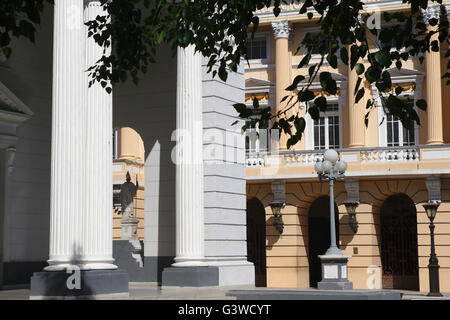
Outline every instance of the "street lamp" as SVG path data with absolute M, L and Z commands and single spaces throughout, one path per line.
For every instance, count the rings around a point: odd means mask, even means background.
M 437 210 L 440 204 L 438 201 L 431 201 L 423 206 L 430 221 L 430 227 L 429 225 L 430 230 L 431 242 L 431 251 L 428 268 L 429 270 L 429 282 L 430 290 L 427 296 L 443 296 L 440 292 L 439 283 L 439 266 L 437 257 L 435 251 L 434 232 L 435 226 L 433 222 L 437 212 Z
M 280 234 L 282 234 L 284 229 L 284 223 L 282 219 L 281 209 L 285 206 L 284 202 L 276 201 L 274 201 L 270 203 L 270 207 L 271 207 L 274 218 L 273 225 Z
M 324 154 L 323 160 L 316 163 L 314 167 L 315 170 L 318 174 L 320 181 L 324 180 L 329 181 L 330 187 L 330 227 L 331 241 L 330 246 L 324 255 L 319 255 L 322 265 L 322 281 L 318 283 L 318 289 L 331 290 L 348 290 L 354 287 L 347 277 L 347 262 L 351 255 L 343 255 L 341 251 L 337 246 L 336 241 L 336 227 L 334 205 L 334 183 L 336 180 L 344 178 L 344 174 L 347 168 L 347 164 L 344 160 L 339 160 L 339 155 L 335 150 L 329 149 Z

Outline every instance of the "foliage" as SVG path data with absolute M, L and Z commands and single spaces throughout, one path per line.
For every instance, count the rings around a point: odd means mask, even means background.
M 320 35 L 307 35 L 298 46 L 298 51 L 302 48 L 309 52 L 318 52 L 320 58 L 318 63 L 311 64 L 311 54 L 307 52 L 297 68 L 307 68 L 308 72 L 295 78 L 290 86 L 286 88 L 288 95 L 283 98 L 284 108 L 275 112 L 269 108 L 260 108 L 256 99 L 250 108 L 243 104 L 234 105 L 241 118 L 249 119 L 252 126 L 258 121 L 261 127 L 270 120 L 272 128 L 279 128 L 290 137 L 287 143 L 289 147 L 301 140 L 305 127 L 305 119 L 300 114 L 298 106 L 302 104 L 313 119 L 319 119 L 321 112 L 327 111 L 327 101 L 324 93 L 332 95 L 338 93 L 338 87 L 330 72 L 322 71 L 324 63 L 336 70 L 341 62 L 348 66 L 358 74 L 357 84 L 353 90 L 356 103 L 366 96 L 368 85 L 375 85 L 380 93 L 379 97 L 371 97 L 367 100 L 365 121 L 367 126 L 369 114 L 377 107 L 374 99 L 379 98 L 382 102 L 384 109 L 398 117 L 407 129 L 416 123 L 421 124 L 415 106 L 399 98 L 404 89 L 393 84 L 388 69 L 394 67 L 400 70 L 405 61 L 414 58 L 422 64 L 426 51 L 440 51 L 439 47 L 449 43 L 448 20 L 441 18 L 439 24 L 432 20 L 430 24 L 438 26 L 437 31 L 429 31 L 423 21 L 421 10 L 429 5 L 442 4 L 442 0 L 402 0 L 409 5 L 409 10 L 392 13 L 383 13 L 384 20 L 390 24 L 379 29 L 366 27 L 369 16 L 360 0 L 289 0 L 302 5 L 299 14 L 304 14 L 320 26 Z M 90 69 L 91 83 L 98 81 L 109 93 L 115 83 L 123 82 L 130 78 L 137 84 L 141 75 L 147 72 L 156 59 L 159 45 L 169 46 L 175 56 L 177 48 L 192 45 L 208 59 L 208 71 L 226 82 L 229 70 L 236 71 L 243 58 L 248 54 L 246 46 L 249 33 L 252 38 L 259 25 L 255 10 L 272 7 L 274 15 L 279 17 L 284 1 L 278 0 L 185 0 L 181 1 L 167 0 L 100 0 L 109 14 L 87 23 L 89 33 L 105 50 L 104 56 Z M 51 4 L 54 0 L 12 0 L 0 2 L 0 50 L 8 57 L 11 53 L 10 41 L 12 36 L 29 38 L 33 42 L 40 14 L 46 1 Z M 312 82 L 319 82 L 323 92 L 318 96 L 310 89 Z M 416 102 L 416 107 L 426 111 L 426 101 L 422 99 Z M 444 77 L 450 85 L 450 60 Z M 370 43 L 371 39 L 377 39 L 375 48 Z M 450 50 L 446 50 L 445 57 L 449 60 Z M 438 32 L 439 40 L 431 39 Z M 113 49 L 111 55 L 107 54 L 111 45 Z
M 11 43 L 12 37 L 21 38 L 19 37 L 24 37 L 33 42 L 35 41 L 36 25 L 40 24 L 40 17 L 45 3 L 53 4 L 53 0 L 2 0 L 0 3 L 0 53 L 9 58 L 12 53 Z

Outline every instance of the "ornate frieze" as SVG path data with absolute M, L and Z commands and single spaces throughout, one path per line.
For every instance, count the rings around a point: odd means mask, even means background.
M 422 13 L 424 18 L 424 22 L 427 24 L 429 24 L 431 19 L 437 19 L 439 23 L 440 15 L 440 5 L 432 5 L 434 6 L 429 6 L 425 9 L 422 9 Z
M 289 22 L 286 20 L 282 20 L 284 21 L 276 21 L 272 22 L 272 26 L 274 33 L 274 35 L 275 39 L 284 38 L 288 39 L 290 35 L 291 30 L 291 26 Z

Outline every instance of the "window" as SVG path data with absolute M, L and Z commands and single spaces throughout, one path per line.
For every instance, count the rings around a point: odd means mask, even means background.
M 399 118 L 390 114 L 386 114 L 386 126 L 387 146 L 391 147 L 398 146 L 412 146 L 416 144 L 415 139 L 415 129 L 413 125 L 409 130 L 403 127 Z M 413 104 L 412 100 L 409 104 Z
M 327 106 L 327 111 L 319 119 L 314 121 L 313 128 L 313 133 L 314 149 L 316 150 L 331 149 L 329 148 L 335 149 L 340 148 L 340 126 L 339 107 L 338 103 L 329 103 Z
M 259 35 L 261 36 L 255 36 L 254 39 L 248 39 L 247 42 L 247 56 L 248 60 L 267 60 L 269 56 L 268 51 L 268 43 L 267 38 L 264 34 L 264 36 Z
M 249 120 L 246 124 L 248 128 L 245 135 L 246 143 L 246 149 L 247 153 L 254 153 L 267 152 L 269 149 L 270 138 L 268 133 L 270 129 L 259 129 L 258 124 L 252 124 Z
M 331 47 L 331 42 L 327 43 L 321 42 L 315 47 L 314 48 L 312 52 L 311 51 L 312 58 L 316 58 L 320 56 L 320 52 L 323 50 L 325 45 L 326 47 L 324 48 L 328 51 L 329 51 Z M 322 33 L 319 28 L 313 28 L 309 29 L 306 29 L 304 35 L 305 39 L 307 37 L 317 40 L 319 37 L 323 37 Z M 303 54 L 305 55 L 309 52 L 308 51 L 304 46 L 303 50 Z

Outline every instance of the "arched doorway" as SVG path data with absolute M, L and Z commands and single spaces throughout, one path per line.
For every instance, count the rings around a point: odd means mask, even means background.
M 248 261 L 252 262 L 255 266 L 255 287 L 264 287 L 267 285 L 266 270 L 266 251 L 265 240 L 266 236 L 265 227 L 265 210 L 263 205 L 257 198 L 247 199 L 247 249 Z
M 131 182 L 138 186 L 136 194 L 133 198 L 134 215 L 139 220 L 137 233 L 140 240 L 144 240 L 144 224 L 145 214 L 144 210 L 145 184 L 145 152 L 143 140 L 138 132 L 132 128 L 129 127 L 113 128 L 113 152 L 112 156 L 113 166 L 112 178 L 113 182 L 113 240 L 120 240 L 122 237 L 122 227 L 121 223 L 122 217 L 122 211 L 120 199 L 120 193 L 122 184 L 126 181 L 127 172 L 130 172 Z
M 419 285 L 418 251 L 417 238 L 417 220 L 416 209 L 414 203 L 407 195 L 402 194 L 398 194 L 392 196 L 385 200 L 381 208 L 380 213 L 381 245 L 382 273 L 382 278 L 383 288 L 390 289 L 398 289 L 419 291 Z
M 330 200 L 329 196 L 321 196 L 313 202 L 309 209 L 308 220 L 308 235 L 309 239 L 308 244 L 308 251 L 310 287 L 317 287 L 317 283 L 322 280 L 321 263 L 318 255 L 323 255 L 330 246 L 331 241 L 330 228 Z M 338 210 L 335 204 L 335 211 L 336 233 L 337 245 L 339 245 L 339 227 Z

